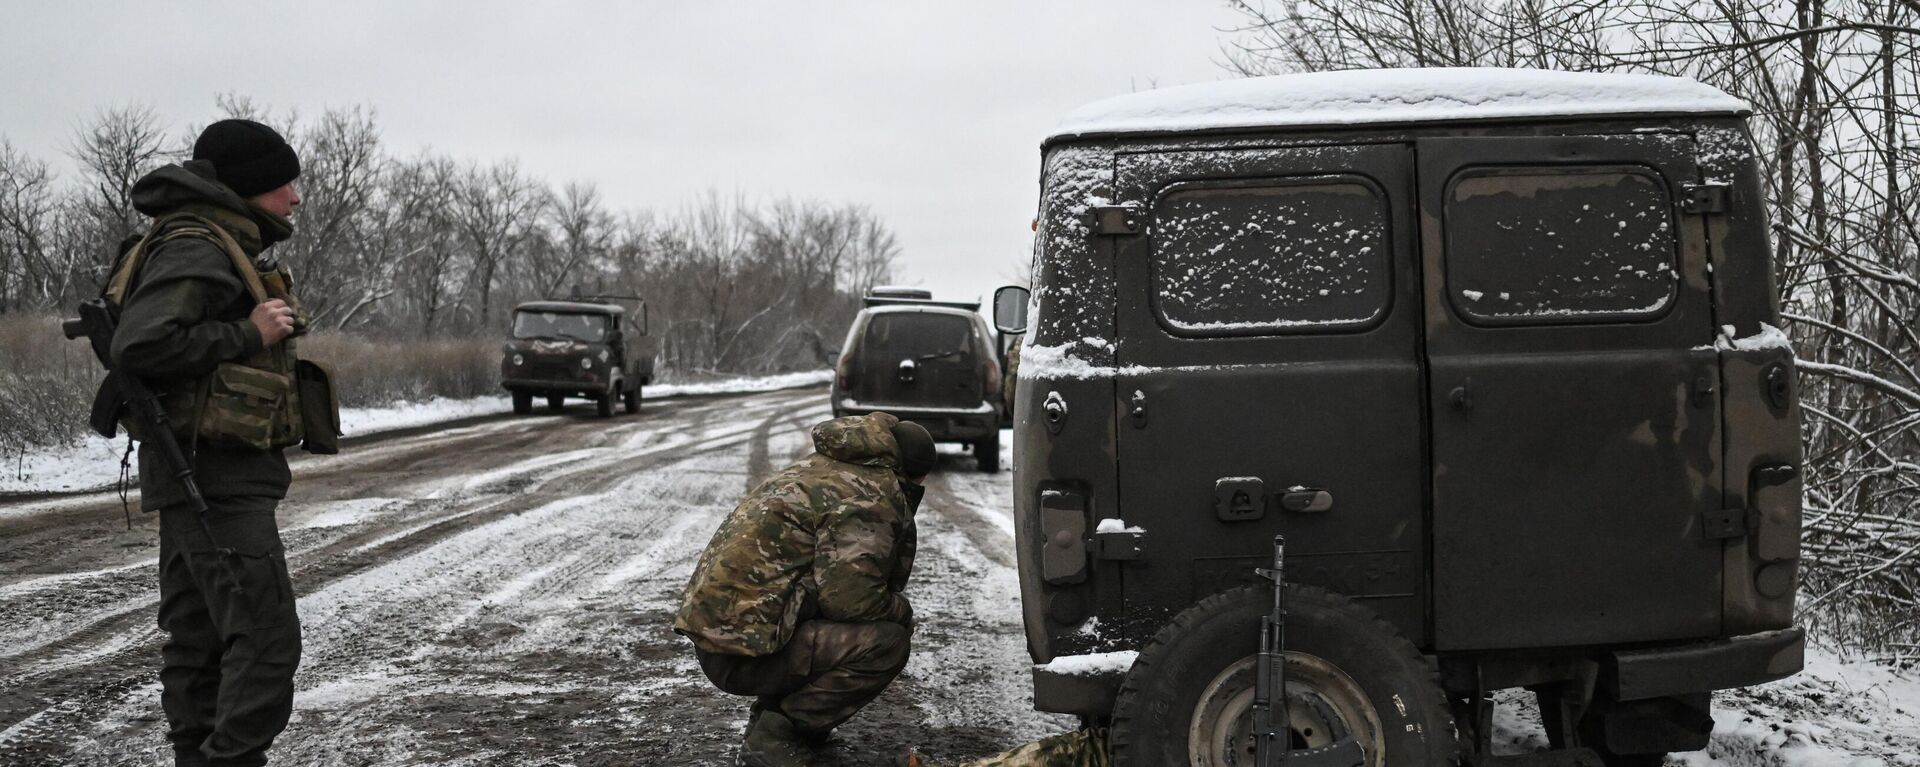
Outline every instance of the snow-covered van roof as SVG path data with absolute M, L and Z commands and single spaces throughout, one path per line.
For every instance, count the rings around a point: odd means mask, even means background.
M 1692 79 L 1653 75 L 1486 68 L 1429 68 L 1343 71 L 1267 76 L 1157 89 L 1105 99 L 1080 107 L 1063 120 L 1048 141 L 1099 134 L 1536 118 L 1601 115 L 1742 114 L 1750 111 L 1747 102 Z

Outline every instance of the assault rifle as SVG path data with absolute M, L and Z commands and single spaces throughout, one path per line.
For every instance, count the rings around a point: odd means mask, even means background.
M 116 436 L 119 414 L 128 409 L 145 431 L 144 440 L 150 448 L 157 450 L 172 476 L 184 490 L 187 500 L 209 542 L 220 555 L 220 560 L 237 592 L 244 587 L 231 569 L 232 550 L 219 545 L 207 520 L 208 506 L 196 482 L 192 465 L 177 439 L 172 425 L 157 395 L 137 376 L 115 369 L 111 352 L 112 342 L 119 320 L 119 308 L 104 298 L 85 301 L 78 308 L 78 318 L 63 320 L 62 333 L 70 340 L 86 338 L 107 376 L 95 398 L 89 421 L 94 432 L 110 439 Z
M 1277 534 L 1273 540 L 1272 568 L 1256 568 L 1257 575 L 1272 582 L 1272 610 L 1261 622 L 1260 645 L 1256 660 L 1252 714 L 1252 734 L 1255 748 L 1254 767 L 1361 767 L 1367 758 L 1351 732 L 1329 744 L 1301 749 L 1292 749 L 1292 729 L 1286 692 L 1285 629 L 1286 618 L 1284 561 L 1285 537 Z

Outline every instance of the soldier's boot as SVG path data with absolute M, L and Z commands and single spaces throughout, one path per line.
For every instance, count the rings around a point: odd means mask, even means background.
M 808 750 L 791 720 L 777 710 L 764 709 L 752 723 L 747 732 L 740 754 L 739 764 L 743 767 L 808 767 Z

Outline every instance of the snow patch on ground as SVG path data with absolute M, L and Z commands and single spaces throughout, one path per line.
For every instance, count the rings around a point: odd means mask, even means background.
M 1666 764 L 1694 767 L 1920 767 L 1920 676 L 1896 671 L 1870 661 L 1843 660 L 1824 648 L 1808 647 L 1805 670 L 1790 678 L 1769 684 L 1715 693 L 1713 702 L 1714 730 L 1709 746 L 1703 751 L 1671 754 Z M 1522 754 L 1549 747 L 1531 695 L 1518 689 L 1498 692 L 1494 725 L 1495 754 Z
M 739 378 L 703 383 L 669 384 L 648 385 L 643 390 L 648 398 L 711 394 L 762 392 L 830 383 L 834 375 L 833 370 L 818 370 L 760 377 Z

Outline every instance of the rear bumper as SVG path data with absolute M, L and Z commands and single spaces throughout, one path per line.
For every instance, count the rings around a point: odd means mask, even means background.
M 544 379 L 509 378 L 502 381 L 502 387 L 512 392 L 525 392 L 535 394 L 560 394 L 597 395 L 609 392 L 610 381 L 571 381 Z
M 834 416 L 839 417 L 884 412 L 925 427 L 936 441 L 955 442 L 971 442 L 991 436 L 997 439 L 1001 419 L 998 409 L 991 403 L 983 403 L 974 407 L 929 407 L 870 405 L 842 397 L 834 402 Z
M 1632 650 L 1606 651 L 1602 654 L 1600 683 L 1613 700 L 1628 701 L 1677 696 L 1761 684 L 1782 679 L 1799 672 L 1804 664 L 1804 630 L 1795 627 L 1692 644 Z M 1034 708 L 1039 711 L 1090 716 L 1109 716 L 1126 672 L 1061 674 L 1039 664 L 1033 667 Z
M 1804 664 L 1804 631 L 1797 626 L 1785 629 L 1679 646 L 1610 652 L 1603 662 L 1602 682 L 1617 701 L 1637 700 L 1749 686 L 1779 680 L 1799 672 Z

